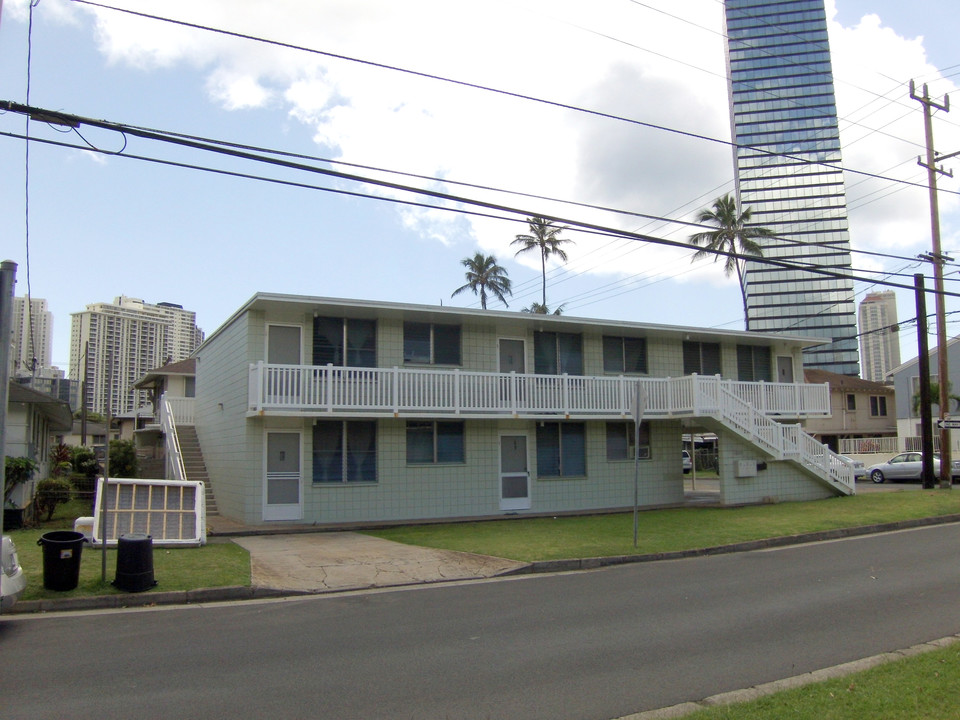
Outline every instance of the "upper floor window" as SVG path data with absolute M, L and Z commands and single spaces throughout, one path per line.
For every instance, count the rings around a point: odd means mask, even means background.
M 403 328 L 404 336 L 404 362 L 411 363 L 461 365 L 461 329 L 459 325 L 438 324 L 414 322 L 404 322 Z
M 846 407 L 848 411 L 856 411 L 856 395 L 851 393 L 846 395 Z
M 562 374 L 583 375 L 582 339 L 580 334 L 548 332 L 534 332 L 534 373 L 539 374 L 558 375 Z
M 738 380 L 746 382 L 772 381 L 771 349 L 767 346 L 737 345 Z
M 887 398 L 884 396 L 870 396 L 870 414 L 874 417 L 883 417 L 887 416 Z
M 646 344 L 645 338 L 635 338 L 603 336 L 603 367 L 605 372 L 620 373 L 646 374 L 648 372 Z
M 313 325 L 313 364 L 318 365 L 332 364 L 339 366 L 364 367 L 376 367 L 376 322 L 372 320 L 349 319 L 330 317 L 315 317 Z
M 720 343 L 715 343 L 689 341 L 683 341 L 683 374 L 688 375 L 692 374 L 713 375 L 721 374 Z

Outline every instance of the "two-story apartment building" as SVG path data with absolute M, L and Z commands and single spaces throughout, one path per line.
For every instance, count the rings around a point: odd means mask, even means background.
M 854 492 L 850 467 L 800 430 L 799 420 L 829 413 L 828 386 L 800 383 L 801 351 L 817 339 L 545 315 L 259 293 L 244 304 L 197 349 L 195 397 L 192 414 L 220 514 L 250 525 L 280 521 L 310 524 L 369 523 L 499 516 L 505 514 L 597 511 L 632 507 L 636 476 L 641 506 L 666 506 L 683 502 L 682 435 L 695 430 L 716 433 L 720 444 L 721 503 L 812 499 Z M 632 417 L 643 417 L 637 433 Z
M 890 437 L 895 437 L 897 433 L 895 392 L 892 385 L 885 385 L 852 376 L 843 375 L 819 369 L 804 369 L 804 378 L 809 383 L 827 383 L 830 389 L 830 414 L 826 417 L 808 419 L 804 424 L 806 431 L 835 451 L 839 451 L 840 440 L 853 438 L 862 439 L 863 452 L 870 452 L 870 439 Z

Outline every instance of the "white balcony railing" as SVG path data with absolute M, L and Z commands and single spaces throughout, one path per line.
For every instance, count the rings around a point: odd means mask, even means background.
M 164 393 L 163 397 L 167 403 L 169 403 L 170 409 L 177 424 L 184 425 L 195 425 L 195 420 L 194 409 L 195 399 L 191 397 L 171 397 L 168 393 Z
M 855 492 L 852 469 L 844 460 L 802 431 L 799 424 L 784 424 L 782 419 L 830 415 L 829 385 L 825 384 L 798 384 L 732 381 L 716 376 L 693 375 L 680 378 L 643 378 L 620 376 L 582 376 L 476 372 L 453 370 L 278 365 L 259 362 L 250 366 L 248 411 L 252 414 L 323 415 L 502 417 L 602 419 L 629 416 L 639 383 L 644 397 L 644 417 L 648 419 L 675 417 L 713 417 L 777 459 L 796 461 L 845 493 Z
M 329 413 L 379 415 L 524 416 L 528 417 L 559 416 L 591 418 L 627 416 L 639 382 L 646 394 L 646 417 L 716 415 L 723 397 L 735 397 L 761 414 L 793 418 L 830 415 L 828 384 L 753 383 L 725 380 L 717 376 L 688 376 L 680 378 L 643 378 L 620 376 L 547 375 L 402 368 L 349 368 L 334 366 L 302 366 L 259 363 L 249 366 L 249 413 L 293 414 L 322 414 Z M 702 391 L 709 386 L 714 392 Z

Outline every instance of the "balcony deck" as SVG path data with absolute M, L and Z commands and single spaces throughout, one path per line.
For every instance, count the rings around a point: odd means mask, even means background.
M 679 378 L 658 378 L 627 376 L 585 376 L 471 372 L 458 369 L 370 368 L 282 365 L 261 362 L 250 365 L 248 416 L 316 416 L 504 418 L 553 419 L 622 419 L 631 416 L 639 387 L 644 418 L 714 416 L 721 412 L 716 399 L 732 396 L 752 407 L 758 414 L 790 419 L 830 415 L 829 385 L 731 381 L 715 376 L 692 375 Z

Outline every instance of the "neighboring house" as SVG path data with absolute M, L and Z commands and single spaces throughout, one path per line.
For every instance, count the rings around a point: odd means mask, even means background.
M 134 384 L 134 388 L 146 391 L 151 405 L 139 411 L 136 431 L 134 436 L 142 477 L 155 478 L 163 477 L 167 474 L 164 467 L 166 457 L 164 432 L 162 423 L 163 403 L 169 403 L 170 409 L 183 425 L 193 425 L 192 410 L 196 384 L 196 358 L 189 358 L 181 361 L 169 363 L 148 372 Z
M 850 438 L 873 438 L 896 436 L 895 400 L 894 387 L 861 379 L 857 377 L 842 375 L 818 369 L 804 369 L 804 378 L 809 383 L 828 383 L 830 390 L 830 417 L 808 419 L 804 424 L 805 430 L 820 441 L 826 444 L 835 452 L 839 452 L 839 440 Z M 860 452 L 871 452 L 868 448 Z
M 38 469 L 30 482 L 22 485 L 14 490 L 11 500 L 17 507 L 25 507 L 32 498 L 36 481 L 49 476 L 49 458 L 51 449 L 58 441 L 57 434 L 70 431 L 72 419 L 68 403 L 15 382 L 10 381 L 9 386 L 8 406 L 5 430 L 6 436 L 5 454 L 12 457 L 29 457 L 37 463 Z
M 249 300 L 196 350 L 195 417 L 184 418 L 174 409 L 177 425 L 194 425 L 220 514 L 250 526 L 275 521 L 325 525 L 488 517 L 520 513 L 586 512 L 632 507 L 635 487 L 634 430 L 630 410 L 641 387 L 639 502 L 645 508 L 683 503 L 682 436 L 695 431 L 718 435 L 721 503 L 817 499 L 854 491 L 850 467 L 800 430 L 798 420 L 829 413 L 828 386 L 793 382 L 805 349 L 820 341 L 810 338 L 543 315 L 345 300 L 259 293 Z
M 93 449 L 98 458 L 102 459 L 105 455 L 107 443 L 107 425 L 105 421 L 86 420 L 85 428 L 82 419 L 74 418 L 70 432 L 64 436 L 63 443 L 72 446 L 85 446 Z M 120 439 L 120 433 L 115 424 L 110 439 Z
M 914 410 L 915 398 L 919 397 L 920 386 L 919 379 L 919 357 L 915 357 L 894 369 L 889 376 L 892 380 L 896 396 L 896 412 L 898 435 L 902 438 L 920 437 L 921 433 L 919 410 Z M 960 336 L 947 341 L 947 357 L 949 376 L 950 395 L 960 395 Z M 939 365 L 938 350 L 934 346 L 929 353 L 930 382 L 939 383 L 938 369 Z M 932 407 L 934 426 L 939 417 L 939 397 L 932 397 Z M 960 416 L 960 411 L 955 402 L 951 402 L 948 413 Z M 934 438 L 938 442 L 938 431 L 934 431 Z

